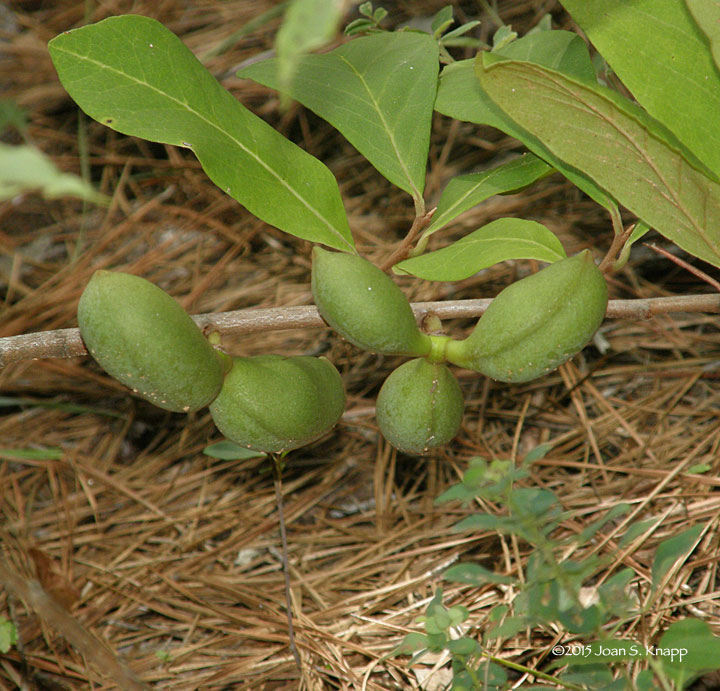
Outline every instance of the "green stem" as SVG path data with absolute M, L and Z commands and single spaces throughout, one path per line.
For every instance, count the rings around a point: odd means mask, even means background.
M 295 642 L 290 584 L 288 549 L 282 492 L 282 474 L 284 467 L 285 452 L 279 454 L 270 454 L 273 463 L 275 492 L 278 511 L 282 548 L 282 559 L 285 588 L 286 612 L 288 625 L 289 647 L 298 668 L 302 669 L 301 660 Z
M 574 691 L 587 691 L 585 687 L 577 685 L 573 683 L 560 680 L 548 674 L 530 668 L 523 665 L 499 658 L 484 652 L 482 654 L 495 663 L 523 673 L 528 674 L 536 678 L 554 682 L 564 688 Z

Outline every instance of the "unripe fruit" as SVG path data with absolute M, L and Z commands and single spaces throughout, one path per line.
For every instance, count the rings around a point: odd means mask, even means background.
M 540 377 L 569 359 L 583 348 L 601 324 L 606 311 L 608 298 L 606 281 L 587 250 L 577 255 L 551 264 L 540 271 L 508 286 L 493 301 L 467 340 L 449 342 L 446 351 L 447 360 L 457 365 L 480 372 L 494 379 L 510 383 L 524 382 Z
M 445 444 L 455 437 L 461 425 L 464 407 L 463 397 L 458 382 L 444 363 L 431 363 L 423 357 L 405 363 L 392 372 L 381 387 L 376 404 L 376 417 L 381 433 L 398 450 L 411 454 L 421 454 L 430 449 Z
M 207 406 L 221 390 L 224 372 L 223 354 L 212 348 L 198 327 L 179 304 L 159 287 L 141 277 L 120 272 L 101 271 L 95 272 L 82 294 L 78 307 L 78 321 L 82 338 L 90 354 L 107 373 L 158 407 L 175 412 L 189 412 Z
M 211 415 L 218 429 L 229 439 L 247 448 L 268 453 L 287 451 L 307 444 L 326 433 L 337 423 L 345 408 L 345 392 L 340 374 L 328 359 L 305 356 L 289 357 L 274 355 L 234 358 L 232 368 L 226 377 L 221 392 L 210 406 Z
M 319 312 L 327 323 L 348 341 L 363 349 L 383 354 L 416 356 L 425 355 L 430 351 L 430 341 L 428 336 L 420 331 L 407 298 L 391 278 L 370 262 L 356 255 L 342 252 L 330 252 L 315 246 L 313 253 L 312 280 L 312 293 Z

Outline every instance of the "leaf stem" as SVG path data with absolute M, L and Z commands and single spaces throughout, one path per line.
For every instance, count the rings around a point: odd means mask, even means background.
M 393 265 L 409 256 L 411 246 L 418 234 L 428 226 L 436 209 L 434 208 L 427 212 L 418 210 L 416 205 L 416 216 L 408 233 L 395 250 L 380 267 L 384 271 L 388 271 Z
M 620 233 L 615 226 L 615 219 L 613 219 L 613 225 L 615 232 L 612 243 L 605 256 L 600 263 L 598 268 L 605 274 L 614 270 L 614 266 L 634 228 L 636 224 L 632 224 L 626 229 L 621 229 Z

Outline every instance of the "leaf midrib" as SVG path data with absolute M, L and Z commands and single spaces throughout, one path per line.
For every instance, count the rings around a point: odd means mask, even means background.
M 382 111 L 363 75 L 357 70 L 355 66 L 342 55 L 338 55 L 338 58 L 345 63 L 356 76 L 370 99 L 373 107 L 378 116 L 387 135 L 391 143 L 392 149 L 403 173 L 407 179 L 412 190 L 412 194 L 413 198 L 419 201 L 421 197 L 420 193 L 411 176 L 408 167 L 401 154 L 393 132 L 386 120 Z
M 163 91 L 148 82 L 141 80 L 134 76 L 84 55 L 79 54 L 62 47 L 55 45 L 55 50 L 62 52 L 77 59 L 91 63 L 102 69 L 107 70 L 135 82 L 138 86 L 143 86 L 163 96 L 195 116 L 225 136 L 233 142 L 252 159 L 269 173 L 320 221 L 326 225 L 329 230 L 345 244 L 350 246 L 346 238 L 337 230 L 333 224 L 291 186 L 287 182 L 283 177 L 245 146 L 229 132 L 186 103 Z M 237 106 L 244 108 L 240 103 L 236 102 Z

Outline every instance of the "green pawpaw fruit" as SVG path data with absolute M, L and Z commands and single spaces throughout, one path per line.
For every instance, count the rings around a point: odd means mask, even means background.
M 443 445 L 455 437 L 461 425 L 464 408 L 463 396 L 457 380 L 444 363 L 431 363 L 423 357 L 405 363 L 392 372 L 381 387 L 376 404 L 376 417 L 381 433 L 398 450 L 411 454 L 421 454 L 432 448 Z
M 81 336 L 90 354 L 107 373 L 158 407 L 175 412 L 189 412 L 207 406 L 220 392 L 225 370 L 222 353 L 213 349 L 198 327 L 177 301 L 156 285 L 140 277 L 126 273 L 102 271 L 95 272 L 82 294 L 78 307 L 78 319 Z
M 511 383 L 525 382 L 544 375 L 572 357 L 586 345 L 601 324 L 606 313 L 608 298 L 607 285 L 602 273 L 596 266 L 588 250 L 550 265 L 537 273 L 517 281 L 506 288 L 495 298 L 466 340 L 449 342 L 446 349 L 446 358 L 451 363 L 480 372 L 496 380 Z
M 305 356 L 287 357 L 276 355 L 233 358 L 233 367 L 226 377 L 221 392 L 210 406 L 211 415 L 218 429 L 229 439 L 247 448 L 268 453 L 287 451 L 308 444 L 334 427 L 345 409 L 345 392 L 340 374 L 328 359 Z
M 407 298 L 391 278 L 370 262 L 356 255 L 342 252 L 330 252 L 315 246 L 313 253 L 312 278 L 312 293 L 318 309 L 324 320 L 344 338 L 360 348 L 381 354 L 417 356 L 426 355 L 430 350 L 430 341 L 428 336 L 420 331 Z

